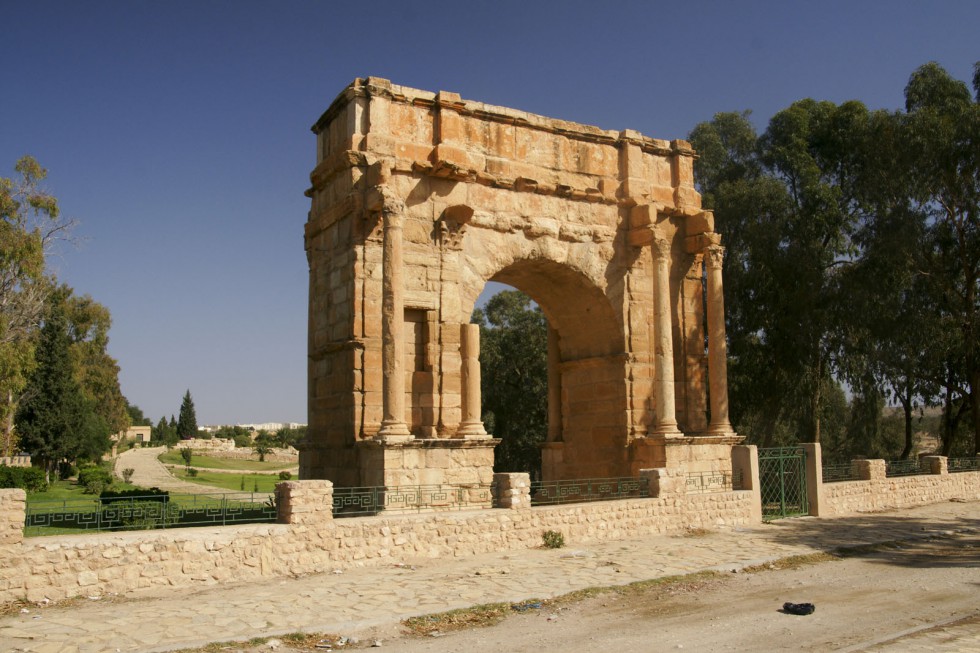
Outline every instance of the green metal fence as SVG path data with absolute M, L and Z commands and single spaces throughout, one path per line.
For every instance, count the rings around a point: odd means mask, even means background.
M 759 457 L 760 484 L 763 519 L 767 521 L 787 517 L 807 515 L 809 511 L 806 487 L 806 451 L 801 447 L 761 448 L 758 453 Z
M 920 462 L 917 458 L 915 459 L 886 461 L 886 477 L 908 476 L 912 475 L 929 474 L 929 471 L 925 469 L 921 466 Z
M 409 486 L 335 487 L 333 491 L 333 517 L 348 517 L 374 515 L 383 512 L 416 512 L 438 510 L 455 510 L 485 508 L 491 508 L 493 499 L 493 484 L 473 484 L 469 485 L 419 485 Z
M 622 478 L 585 479 L 544 481 L 532 482 L 530 487 L 532 505 L 548 505 L 634 498 L 650 496 L 647 478 L 640 477 L 624 477 Z
M 955 473 L 973 471 L 980 471 L 980 458 L 948 458 L 947 467 L 949 473 Z
M 85 533 L 91 532 L 172 528 L 264 522 L 276 522 L 277 512 L 272 495 L 240 492 L 223 494 L 188 494 L 164 493 L 119 497 L 99 497 L 55 500 L 49 499 L 29 499 L 27 503 L 24 534 L 30 536 Z
M 852 463 L 845 464 L 830 464 L 822 466 L 822 479 L 824 483 L 828 483 L 859 480 Z

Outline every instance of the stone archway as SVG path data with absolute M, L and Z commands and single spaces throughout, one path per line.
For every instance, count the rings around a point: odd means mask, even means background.
M 301 478 L 327 478 L 342 486 L 489 482 L 495 442 L 480 423 L 478 330 L 468 322 L 476 297 L 487 281 L 497 279 L 523 289 L 540 304 L 554 327 L 549 350 L 559 391 L 549 402 L 562 427 L 549 429 L 543 474 L 552 479 L 635 475 L 643 467 L 672 467 L 694 471 L 730 471 L 730 446 L 739 440 L 728 423 L 720 239 L 692 184 L 693 153 L 686 142 L 651 139 L 632 131 L 613 132 L 469 101 L 449 92 L 429 93 L 370 78 L 351 83 L 316 123 L 317 165 L 311 175 L 311 209 L 306 229 L 306 248 L 310 269 L 309 387 L 309 435 L 301 450 Z

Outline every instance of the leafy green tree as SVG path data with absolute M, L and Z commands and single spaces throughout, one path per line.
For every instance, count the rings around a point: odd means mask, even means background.
M 48 173 L 32 157 L 26 156 L 15 162 L 16 179 L 0 178 L 0 453 L 11 454 L 16 447 L 14 418 L 20 399 L 35 365 L 34 351 L 40 331 L 46 300 L 53 282 L 45 273 L 45 256 L 51 245 L 70 231 L 73 223 L 62 219 L 56 199 L 42 188 L 42 183 Z
M 874 403 L 860 403 L 878 394 L 902 406 L 904 420 L 904 440 L 899 457 L 908 459 L 914 448 L 913 420 L 916 409 L 934 402 L 941 385 L 937 377 L 948 351 L 948 332 L 933 285 L 922 273 L 922 248 L 927 228 L 926 214 L 915 205 L 909 192 L 915 155 L 908 146 L 904 115 L 879 110 L 872 115 L 866 137 L 861 145 L 863 160 L 855 173 L 864 215 L 855 235 L 860 255 L 844 271 L 850 312 L 858 318 L 847 322 L 839 368 L 841 374 L 857 392 L 858 405 L 867 408 Z M 852 416 L 851 432 L 858 430 L 856 415 L 864 415 L 866 432 L 879 432 L 880 416 L 866 410 L 856 410 Z M 879 443 L 868 442 L 868 450 L 856 452 L 860 455 L 872 455 L 883 450 Z
M 61 459 L 75 459 L 82 448 L 82 439 L 86 429 L 86 400 L 73 374 L 69 354 L 70 343 L 65 316 L 55 310 L 45 321 L 36 353 L 37 365 L 28 382 L 26 396 L 20 403 L 16 417 L 16 426 L 23 446 L 45 470 L 48 479 Z
M 127 402 L 127 411 L 129 415 L 131 425 L 138 426 L 152 426 L 152 420 L 146 417 L 141 409 L 136 405 Z
M 306 427 L 302 427 L 292 428 L 282 427 L 275 432 L 274 437 L 277 446 L 281 448 L 285 448 L 290 446 L 294 446 L 304 438 L 306 434 Z
M 126 399 L 122 394 L 118 379 L 119 365 L 108 353 L 108 333 L 111 323 L 109 310 L 88 296 L 76 296 L 71 288 L 63 285 L 53 292 L 50 299 L 51 304 L 60 306 L 67 318 L 69 335 L 71 339 L 70 353 L 74 374 L 94 414 L 88 422 L 92 428 L 105 431 L 105 435 L 125 430 L 130 424 Z
M 183 398 L 179 413 L 179 418 L 176 427 L 177 434 L 180 439 L 189 439 L 194 438 L 197 434 L 198 429 L 194 404 L 189 390 L 187 390 Z
M 779 420 L 793 419 L 804 440 L 820 441 L 823 391 L 836 370 L 840 322 L 848 316 L 842 309 L 841 272 L 856 253 L 852 237 L 860 214 L 850 172 L 855 165 L 855 145 L 865 129 L 869 112 L 857 101 L 839 105 L 807 99 L 798 102 L 773 116 L 765 133 L 758 137 L 746 114 L 718 114 L 712 122 L 699 124 L 689 137 L 702 155 L 695 168 L 706 205 L 714 209 L 719 231 L 726 235 L 726 291 L 730 296 L 729 332 L 734 405 L 750 406 L 762 417 L 756 421 L 764 446 L 773 441 Z M 749 415 L 734 413 L 735 422 L 751 420 Z
M 169 446 L 172 446 L 179 441 L 179 437 L 177 436 L 176 429 L 165 417 L 161 417 L 156 426 L 151 429 L 151 441 Z
M 519 291 L 503 291 L 489 299 L 484 308 L 474 311 L 473 322 L 480 325 L 481 339 L 482 412 L 485 426 L 490 433 L 502 439 L 495 452 L 495 472 L 528 472 L 535 478 L 539 476 L 541 463 L 540 446 L 547 434 L 547 321 L 539 307 L 531 305 L 531 299 Z
M 264 429 L 260 429 L 252 445 L 253 452 L 259 456 L 259 462 L 265 462 L 265 456 L 273 452 L 276 443 L 274 436 Z
M 920 263 L 924 279 L 933 286 L 932 296 L 941 298 L 938 308 L 947 319 L 948 332 L 956 335 L 947 340 L 947 380 L 962 379 L 954 387 L 946 386 L 947 412 L 952 417 L 954 395 L 964 397 L 968 405 L 964 409 L 972 415 L 973 437 L 972 453 L 980 455 L 980 62 L 974 65 L 973 98 L 966 84 L 953 78 L 935 62 L 923 65 L 913 73 L 905 90 L 907 116 L 905 136 L 913 156 L 911 194 L 916 207 L 925 217 L 925 233 L 922 243 Z M 947 430 L 943 452 L 951 451 L 955 427 Z

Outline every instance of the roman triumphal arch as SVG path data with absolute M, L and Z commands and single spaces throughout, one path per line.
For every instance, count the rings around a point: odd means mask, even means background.
M 739 441 L 728 421 L 721 240 L 692 183 L 693 152 L 687 142 L 656 140 L 633 131 L 614 132 L 461 99 L 458 94 L 424 92 L 370 77 L 350 84 L 316 123 L 317 160 L 308 194 L 313 201 L 304 237 L 309 265 L 309 431 L 301 450 L 301 478 L 327 478 L 342 486 L 490 482 L 496 440 L 484 430 L 480 413 L 479 331 L 469 318 L 486 281 L 498 280 L 520 288 L 538 302 L 549 321 L 549 424 L 541 471 L 545 479 L 634 476 L 643 468 L 665 467 L 685 471 L 731 470 L 730 447 Z

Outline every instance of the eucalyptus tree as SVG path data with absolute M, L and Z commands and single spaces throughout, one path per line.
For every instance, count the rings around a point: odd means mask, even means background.
M 820 442 L 824 395 L 837 370 L 842 334 L 840 325 L 850 317 L 843 304 L 842 270 L 852 264 L 857 250 L 853 238 L 861 214 L 851 171 L 860 163 L 853 145 L 866 128 L 869 112 L 858 101 L 839 105 L 807 99 L 797 102 L 773 116 L 764 134 L 757 135 L 746 114 L 718 114 L 711 122 L 699 124 L 689 137 L 701 156 L 694 169 L 706 206 L 714 210 L 719 231 L 725 235 L 727 251 L 725 267 L 734 415 L 736 425 L 749 423 L 760 432 L 760 443 L 768 445 L 777 437 L 777 424 L 787 421 L 796 423 L 801 439 Z
M 53 284 L 45 270 L 45 257 L 53 243 L 70 231 L 72 222 L 61 217 L 57 200 L 42 187 L 47 173 L 33 157 L 25 156 L 15 163 L 16 178 L 0 178 L 0 436 L 0 453 L 11 454 L 15 446 L 14 417 L 19 400 L 35 365 L 34 351 L 39 335 L 47 298 Z
M 949 453 L 953 445 L 955 415 L 965 410 L 971 414 L 974 434 L 972 452 L 980 455 L 980 62 L 974 66 L 973 97 L 966 84 L 953 78 L 937 63 L 927 63 L 913 73 L 905 90 L 906 105 L 905 136 L 912 153 L 910 195 L 915 206 L 925 217 L 925 227 L 918 272 L 929 285 L 945 321 L 947 345 L 944 390 L 947 425 L 943 451 Z M 966 400 L 966 406 L 956 409 L 957 398 Z

